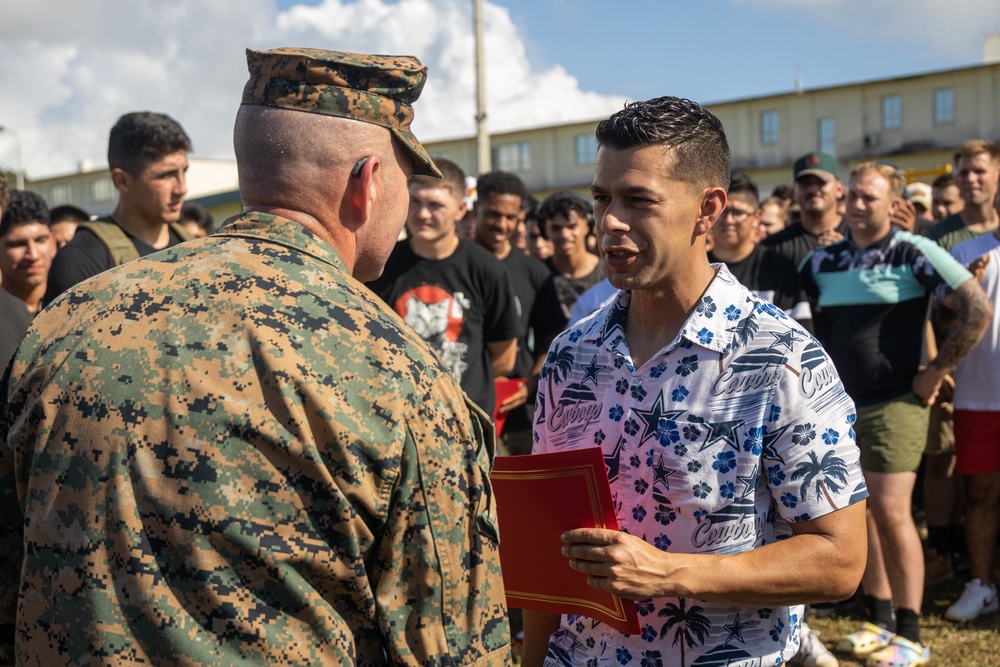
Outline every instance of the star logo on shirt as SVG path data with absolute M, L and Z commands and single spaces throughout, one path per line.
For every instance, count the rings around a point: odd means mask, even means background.
M 740 449 L 738 429 L 744 424 L 744 420 L 735 420 L 716 423 L 707 423 L 708 434 L 705 442 L 699 450 L 699 452 L 703 451 L 708 448 L 721 441 L 726 445 L 732 446 L 738 453 Z
M 723 626 L 727 633 L 727 637 L 723 644 L 728 645 L 731 640 L 735 639 L 744 644 L 746 643 L 742 636 L 742 632 L 749 624 L 749 622 L 740 623 L 740 614 L 738 611 L 732 623 Z
M 793 349 L 793 344 L 799 340 L 798 334 L 794 330 L 789 330 L 780 334 L 773 332 L 769 332 L 775 339 L 767 349 L 772 349 L 781 346 L 787 348 L 789 351 Z
M 580 365 L 585 374 L 581 384 L 585 384 L 588 380 L 592 380 L 596 387 L 599 383 L 599 373 L 607 369 L 607 366 L 599 365 L 597 363 L 597 356 L 596 353 L 591 362 L 587 365 Z
M 685 412 L 682 410 L 666 411 L 665 406 L 665 399 L 663 390 L 661 390 L 652 408 L 648 410 L 644 410 L 634 409 L 633 412 L 641 421 L 643 425 L 643 431 L 639 441 L 640 446 L 650 438 L 655 436 L 658 432 L 660 419 L 675 419 Z
M 620 457 L 624 439 L 620 437 L 612 452 L 603 456 L 608 475 L 609 483 L 614 484 L 619 475 L 620 467 Z
M 739 497 L 741 500 L 746 498 L 752 493 L 756 486 L 759 473 L 759 467 L 755 466 L 749 476 L 737 476 L 737 481 L 745 486 Z
M 678 470 L 667 468 L 664 461 L 664 456 L 660 455 L 652 468 L 653 474 L 653 485 L 655 490 L 657 484 L 662 484 L 663 490 L 670 491 L 669 478 L 679 473 Z
M 785 462 L 783 458 L 778 452 L 776 448 L 777 442 L 792 424 L 787 424 L 769 433 L 766 429 L 763 435 L 762 448 L 762 457 L 766 459 L 774 460 L 784 464 Z

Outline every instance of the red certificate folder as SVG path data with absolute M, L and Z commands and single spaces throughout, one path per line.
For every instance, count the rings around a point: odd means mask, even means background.
M 504 401 L 517 393 L 526 382 L 525 378 L 507 378 L 495 380 L 496 406 L 493 416 L 496 430 L 496 436 L 499 437 L 502 433 L 508 413 L 499 413 L 499 407 Z
M 567 558 L 561 554 L 561 534 L 569 529 L 594 527 L 619 530 L 601 448 L 588 448 L 578 450 L 540 455 L 496 457 L 491 480 L 496 499 L 501 540 L 500 555 L 508 606 L 516 608 L 559 613 L 580 614 L 599 620 L 626 634 L 637 634 L 640 630 L 634 603 L 587 585 L 587 575 L 571 569 Z

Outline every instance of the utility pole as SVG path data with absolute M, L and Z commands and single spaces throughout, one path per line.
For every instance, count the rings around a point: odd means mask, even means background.
M 487 125 L 484 48 L 483 29 L 482 0 L 474 0 L 473 14 L 475 45 L 476 88 L 476 111 L 477 161 L 477 175 L 481 175 L 491 171 L 491 153 L 490 138 Z
M 17 189 L 22 190 L 24 189 L 24 178 L 20 139 L 18 134 L 11 128 L 6 126 L 0 125 L 0 133 L 5 131 L 11 134 L 15 138 L 16 173 L 15 171 Z

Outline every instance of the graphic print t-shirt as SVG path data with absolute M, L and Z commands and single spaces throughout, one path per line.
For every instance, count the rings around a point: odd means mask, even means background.
M 491 253 L 471 242 L 462 239 L 452 256 L 439 260 L 424 259 L 415 254 L 406 240 L 396 245 L 379 279 L 368 286 L 403 318 L 439 355 L 471 399 L 491 415 L 495 405 L 492 363 L 486 343 L 519 338 L 521 326 L 510 281 L 503 266 Z

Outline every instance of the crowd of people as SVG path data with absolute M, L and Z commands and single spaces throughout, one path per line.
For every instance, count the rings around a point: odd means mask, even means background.
M 700 105 L 670 96 L 631 104 L 601 123 L 590 196 L 565 190 L 536 201 L 516 173 L 478 174 L 472 197 L 460 165 L 428 155 L 408 127 L 427 72 L 414 58 L 278 48 L 247 53 L 250 76 L 237 114 L 234 138 L 244 212 L 217 228 L 205 208 L 184 201 L 190 140 L 177 120 L 152 112 L 127 113 L 110 130 L 108 165 L 119 204 L 104 218 L 0 184 L 0 361 L 7 370 L 2 383 L 0 664 L 506 664 L 513 653 L 529 665 L 839 664 L 830 648 L 878 667 L 911 667 L 931 660 L 920 633 L 926 555 L 970 579 L 944 616 L 959 623 L 999 610 L 993 563 L 1000 523 L 1000 144 L 976 139 L 957 147 L 953 170 L 928 184 L 913 182 L 891 161 L 862 162 L 842 179 L 834 156 L 814 151 L 795 161 L 790 183 L 763 197 L 751 177 L 731 171 L 727 138 L 719 120 Z M 620 530 L 579 529 L 563 535 L 563 554 L 590 584 L 636 602 L 642 633 L 629 636 L 581 616 L 505 608 L 490 471 L 493 456 L 546 453 L 602 447 Z M 866 612 L 859 630 L 827 646 L 808 625 L 809 614 L 857 593 Z M 926 548 L 914 512 L 927 524 Z

